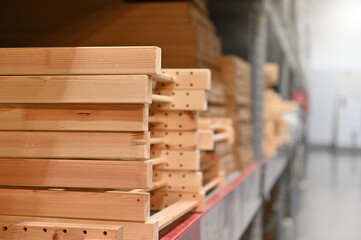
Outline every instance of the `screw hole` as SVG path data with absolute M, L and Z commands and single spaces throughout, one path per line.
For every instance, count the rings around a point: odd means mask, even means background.
M 28 229 L 25 227 L 23 228 L 26 233 Z
M 151 207 L 154 208 L 154 204 L 151 204 Z
M 156 178 L 158 175 L 156 172 L 155 174 Z
M 179 128 L 182 128 L 182 125 L 180 123 Z M 180 134 L 181 136 L 181 133 Z
M 165 207 L 168 207 L 168 205 L 165 205 Z
M 140 199 L 137 199 L 137 202 L 140 202 Z
M 193 72 L 190 72 L 191 75 L 193 75 Z
M 183 165 L 181 164 L 178 165 L 181 167 L 183 167 Z
M 166 85 L 163 83 L 160 85 L 163 87 Z
M 158 107 L 161 107 L 161 104 L 158 104 Z
M 190 86 L 193 87 L 193 83 L 191 83 Z
M 189 96 L 189 92 L 187 92 L 186 95 Z
M 177 88 L 179 85 L 177 82 L 176 84 Z
M 183 152 L 180 152 L 180 155 L 183 155 Z
M 168 193 L 166 193 L 165 196 L 168 197 Z
M 182 147 L 182 144 L 177 145 L 180 147 Z
M 155 152 L 152 152 L 152 155 L 155 155 Z
M 176 72 L 177 75 L 179 75 L 179 72 Z
M 193 195 L 193 198 L 196 198 L 196 195 Z
M 44 227 L 43 232 L 47 232 L 47 229 L 45 228 Z
M 177 115 L 181 116 L 184 114 L 180 113 Z
M 185 189 L 185 186 L 182 186 L 182 189 Z
M 169 148 L 169 145 L 167 144 L 164 146 L 167 148 Z
M 179 194 L 179 197 L 182 197 L 182 194 Z
M 108 234 L 107 231 L 105 231 L 102 233 L 106 236 Z
M 172 175 L 170 174 L 167 175 L 170 177 L 172 177 Z
M 184 174 L 181 176 L 184 178 L 187 176 Z
M 8 229 L 8 227 L 6 226 L 2 228 L 4 229 L 2 230 L 7 231 Z
M 169 155 L 169 152 L 166 152 L 166 155 Z
M 87 232 L 86 230 L 85 230 L 83 230 L 83 234 L 85 234 L 86 236 Z
M 169 113 L 165 112 L 165 116 L 168 116 L 168 114 Z
M 67 231 L 65 228 L 63 231 L 66 235 Z
M 172 103 L 172 107 L 175 107 L 174 103 L 173 105 Z
M 186 106 L 188 109 L 189 105 L 189 104 L 187 104 Z
M 179 136 L 182 136 L 182 133 L 180 131 Z M 180 124 L 180 126 L 181 126 L 181 125 Z
M 171 186 L 168 186 L 168 189 L 171 189 Z
M 167 168 L 169 165 L 168 163 L 164 165 L 166 165 Z
M 175 92 L 172 92 L 173 97 L 175 94 Z

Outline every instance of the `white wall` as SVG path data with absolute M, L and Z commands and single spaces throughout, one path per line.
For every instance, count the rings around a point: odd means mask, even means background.
M 325 145 L 329 145 L 333 143 L 336 135 L 335 130 L 337 115 L 336 115 L 338 99 L 342 96 L 357 96 L 361 95 L 361 0 L 311 0 L 310 9 L 311 18 L 310 22 L 311 58 L 309 78 L 310 82 L 310 104 L 309 127 L 309 137 L 310 143 Z M 354 120 L 360 123 L 359 114 L 355 112 Z

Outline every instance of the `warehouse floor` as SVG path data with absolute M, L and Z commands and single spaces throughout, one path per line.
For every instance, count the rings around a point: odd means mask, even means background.
M 309 152 L 306 169 L 306 179 L 300 201 L 300 207 L 296 221 L 295 231 L 297 240 L 321 240 L 325 239 L 330 240 L 361 240 L 361 155 L 353 153 L 334 153 L 330 151 L 321 150 Z

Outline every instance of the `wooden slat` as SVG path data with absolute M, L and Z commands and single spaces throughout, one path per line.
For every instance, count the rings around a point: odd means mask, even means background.
M 156 150 L 158 149 L 177 150 L 175 149 L 182 150 L 196 150 L 198 145 L 198 135 L 197 131 L 152 131 L 151 133 L 151 137 L 154 138 L 160 138 L 164 140 L 161 142 L 156 142 L 160 144 L 154 145 L 151 148 Z
M 183 130 L 181 131 L 190 130 L 195 130 L 197 129 L 198 117 L 198 112 L 194 111 L 150 111 L 150 115 L 153 119 L 154 121 L 150 124 L 150 128 L 153 130 Z
M 198 171 L 178 171 L 158 170 L 154 170 L 153 175 L 153 179 L 157 181 L 158 180 L 164 180 L 168 182 L 167 190 L 171 191 L 192 192 L 197 192 L 201 191 L 202 187 L 202 172 Z
M 148 161 L 117 161 L 95 160 L 72 160 L 50 159 L 4 159 L 0 158 L 0 185 L 5 186 L 20 186 L 72 188 L 96 188 L 121 189 L 150 188 L 152 185 L 152 162 Z
M 89 74 L 161 74 L 161 49 L 157 47 L 65 47 L 57 48 L 0 48 L 0 75 L 36 75 Z
M 18 132 L 0 131 L 0 157 L 19 158 L 64 158 L 69 159 L 73 158 L 94 159 L 145 159 L 150 157 L 149 150 L 149 132 L 134 133 L 128 132 Z
M 177 202 L 153 215 L 149 221 L 150 222 L 155 221 L 159 221 L 159 226 L 160 230 L 164 228 L 177 219 L 181 217 L 185 214 L 189 212 L 194 208 L 196 207 L 198 203 L 197 201 L 187 200 L 181 200 Z
M 0 223 L 0 239 L 5 240 L 13 239 L 32 240 L 52 240 L 56 239 L 69 240 L 97 239 L 102 240 L 122 240 L 122 226 L 111 226 L 91 224 L 82 224 L 60 223 L 38 222 L 27 222 L 15 223 Z
M 127 192 L 119 193 L 97 192 L 56 191 L 50 190 L 5 189 L 0 189 L 0 214 L 4 215 L 27 216 L 49 217 L 68 218 L 116 220 L 139 221 L 144 221 L 148 220 L 150 212 L 149 205 L 149 193 L 131 193 Z
M 203 90 L 158 90 L 154 92 L 159 95 L 170 96 L 172 97 L 172 102 L 168 103 L 154 103 L 150 106 L 152 110 L 171 110 L 194 111 L 203 111 L 207 110 L 207 93 Z
M 200 168 L 200 154 L 199 150 L 192 150 L 188 151 L 184 150 L 160 150 L 152 149 L 151 154 L 152 157 L 158 157 L 164 160 L 164 164 L 162 164 L 155 166 L 155 169 L 178 170 L 199 170 Z
M 208 69 L 161 69 L 166 74 L 174 77 L 174 83 L 166 84 L 157 84 L 157 87 L 161 87 L 162 89 L 166 89 L 170 90 L 174 89 L 183 90 L 211 90 L 211 71 Z
M 43 131 L 148 131 L 148 104 L 136 104 L 128 105 L 122 104 L 114 105 L 82 104 L 0 104 L 0 130 L 20 130 Z
M 0 222 L 5 222 L 9 223 L 20 224 L 25 221 L 35 221 L 49 223 L 59 223 L 63 224 L 67 223 L 86 224 L 95 224 L 108 225 L 123 226 L 123 239 L 128 240 L 158 240 L 159 232 L 159 222 L 156 221 L 143 223 L 139 222 L 115 221 L 94 220 L 76 219 L 52 218 L 35 217 L 19 216 L 0 215 Z
M 0 87 L 3 91 L 0 91 L 0 103 L 90 103 L 151 103 L 151 81 L 149 76 L 145 75 L 82 75 L 80 76 L 0 76 Z
M 199 145 L 198 145 L 200 150 L 213 150 L 214 148 L 214 142 L 213 140 L 214 134 L 212 130 L 199 130 Z

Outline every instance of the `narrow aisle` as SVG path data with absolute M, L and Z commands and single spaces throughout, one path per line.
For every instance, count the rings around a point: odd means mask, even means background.
M 329 151 L 310 151 L 307 163 L 305 188 L 301 195 L 299 212 L 296 218 L 296 231 L 297 240 L 361 240 L 361 155 L 338 153 L 333 153 Z

